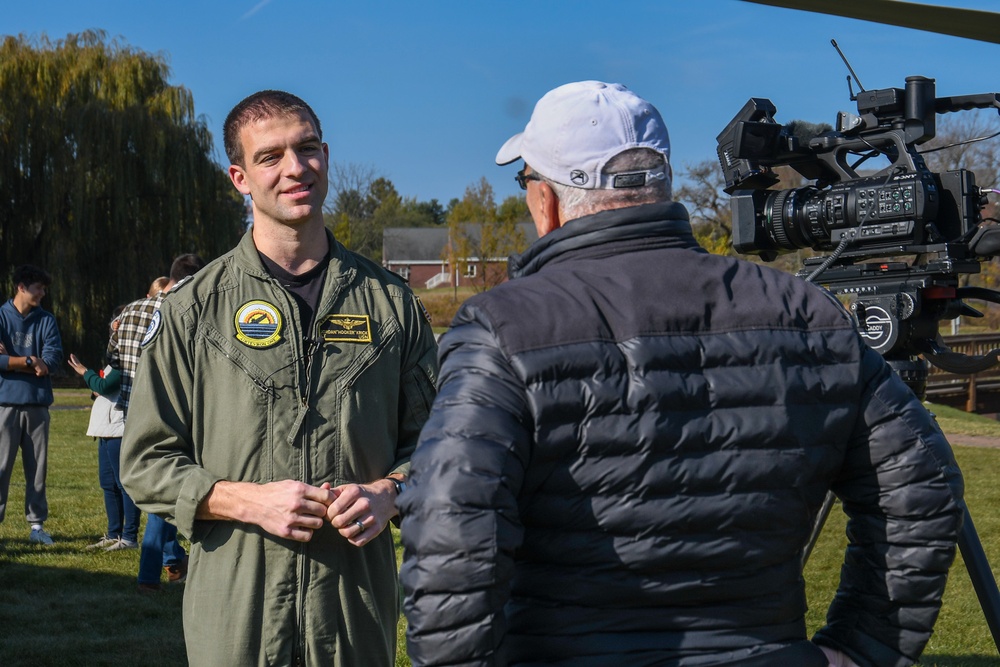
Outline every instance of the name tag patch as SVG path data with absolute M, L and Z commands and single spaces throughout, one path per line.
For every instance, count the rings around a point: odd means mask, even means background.
M 283 327 L 283 319 L 281 314 L 274 305 L 262 300 L 253 300 L 240 307 L 235 314 L 235 321 L 236 337 L 238 341 L 250 347 L 260 349 L 272 346 L 280 341 Z
M 337 314 L 328 316 L 320 323 L 320 332 L 325 342 L 341 342 L 368 343 L 372 342 L 370 319 L 368 315 Z

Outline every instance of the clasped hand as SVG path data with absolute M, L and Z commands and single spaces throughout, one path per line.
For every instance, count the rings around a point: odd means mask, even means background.
M 379 535 L 396 512 L 392 482 L 381 480 L 372 484 L 348 484 L 334 487 L 327 482 L 318 487 L 290 480 L 257 485 L 253 504 L 257 510 L 250 510 L 254 517 L 253 521 L 270 533 L 285 538 L 306 542 L 312 538 L 312 533 L 328 521 L 346 539 L 355 546 L 362 546 Z

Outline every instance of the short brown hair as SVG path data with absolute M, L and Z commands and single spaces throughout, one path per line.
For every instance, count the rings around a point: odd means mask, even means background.
M 198 271 L 205 266 L 205 262 L 197 255 L 192 253 L 177 256 L 172 263 L 169 275 L 170 279 L 176 283 L 189 276 L 193 275 Z
M 229 112 L 223 126 L 224 149 L 231 164 L 245 166 L 244 162 L 243 147 L 239 136 L 242 129 L 251 123 L 264 119 L 301 112 L 307 113 L 314 125 L 318 136 L 322 140 L 322 131 L 320 121 L 310 106 L 300 98 L 287 92 L 275 90 L 263 90 L 246 97 Z

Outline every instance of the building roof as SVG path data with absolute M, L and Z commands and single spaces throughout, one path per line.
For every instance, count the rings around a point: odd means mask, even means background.
M 445 251 L 449 238 L 449 228 L 443 225 L 436 227 L 386 227 L 383 232 L 383 261 L 386 265 L 391 262 L 437 262 L 445 260 Z M 527 222 L 517 224 L 529 245 L 539 238 L 533 223 Z M 477 223 L 468 223 L 470 235 L 476 239 L 481 231 L 481 225 Z
M 441 261 L 443 250 L 447 244 L 449 231 L 447 226 L 412 228 L 388 227 L 383 230 L 383 262 L 402 261 Z

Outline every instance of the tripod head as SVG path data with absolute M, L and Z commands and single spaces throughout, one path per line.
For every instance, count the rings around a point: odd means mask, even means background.
M 813 267 L 828 263 L 829 258 L 819 257 L 807 259 L 799 275 L 820 275 L 820 281 L 836 295 L 853 295 L 855 299 L 851 306 L 861 334 L 869 346 L 881 353 L 919 398 L 925 398 L 928 369 L 925 360 L 946 371 L 958 374 L 971 374 L 983 371 L 1000 363 L 1000 350 L 994 350 L 984 355 L 973 356 L 952 352 L 939 334 L 939 322 L 962 316 L 981 317 L 982 313 L 966 303 L 963 299 L 976 299 L 1000 304 L 1000 292 L 984 288 L 960 286 L 960 275 L 979 273 L 981 259 L 970 250 L 970 243 L 944 243 L 923 247 L 913 265 L 895 257 L 882 261 L 856 263 L 842 259 L 818 271 Z M 992 232 L 1000 232 L 1000 228 L 992 227 Z

